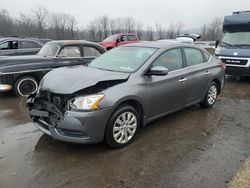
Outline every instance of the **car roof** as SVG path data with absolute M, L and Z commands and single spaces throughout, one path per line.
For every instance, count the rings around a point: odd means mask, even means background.
M 60 47 L 70 45 L 83 45 L 95 47 L 99 49 L 100 51 L 105 52 L 106 50 L 106 49 L 97 43 L 84 40 L 55 40 L 45 43 L 48 44 L 56 44 L 60 46 Z
M 57 44 L 61 46 L 66 45 L 82 44 L 89 44 L 98 45 L 97 43 L 89 41 L 83 40 L 54 40 L 47 43 L 48 44 Z
M 143 47 L 160 48 L 158 49 L 163 48 L 165 49 L 165 48 L 182 47 L 186 46 L 189 47 L 196 47 L 196 48 L 198 47 L 193 44 L 183 43 L 185 42 L 174 40 L 162 40 L 158 41 L 144 41 L 136 43 L 128 44 L 123 46 L 127 46 L 142 47 Z
M 0 42 L 12 40 L 31 40 L 35 41 L 39 43 L 46 43 L 42 41 L 45 40 L 51 40 L 49 39 L 42 39 L 36 38 L 22 37 L 0 37 Z

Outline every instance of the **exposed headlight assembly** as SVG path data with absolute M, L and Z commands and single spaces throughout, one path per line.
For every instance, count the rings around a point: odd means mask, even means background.
M 104 97 L 104 95 L 102 94 L 97 94 L 95 95 L 91 95 L 79 97 L 77 97 L 70 101 L 69 104 L 70 109 L 75 110 L 94 110 L 99 109 L 98 105 L 100 102 Z

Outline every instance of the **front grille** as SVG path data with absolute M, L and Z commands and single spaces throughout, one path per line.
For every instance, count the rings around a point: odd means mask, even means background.
M 61 114 L 64 114 L 67 109 L 67 103 L 70 98 L 70 96 L 64 95 L 55 94 L 47 91 L 40 91 L 35 98 L 36 102 L 39 102 L 46 103 L 47 108 L 50 108 L 46 110 L 53 110 L 51 111 L 55 113 L 55 108 L 53 107 L 56 107 L 56 111 L 60 110 Z
M 62 95 L 56 94 L 46 91 L 39 90 L 36 94 L 30 96 L 28 104 L 29 110 L 33 110 L 32 109 L 40 111 L 45 111 L 49 113 L 49 117 L 41 117 L 38 115 L 32 115 L 33 120 L 36 121 L 40 119 L 50 125 L 56 126 L 58 122 L 62 121 L 64 117 L 64 113 L 66 112 L 67 108 L 67 102 L 70 98 L 70 96 L 68 95 Z
M 248 62 L 248 60 L 244 59 L 230 59 L 226 58 L 228 59 L 222 58 L 224 59 L 221 59 L 223 63 L 227 64 L 238 65 L 246 65 Z

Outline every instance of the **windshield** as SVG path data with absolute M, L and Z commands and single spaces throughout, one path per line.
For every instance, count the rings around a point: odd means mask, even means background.
M 60 47 L 56 44 L 45 44 L 38 53 L 38 55 L 49 57 L 54 57 L 56 56 L 58 52 Z
M 118 35 L 114 35 L 110 36 L 103 40 L 103 42 L 113 41 L 116 40 L 116 39 Z
M 143 65 L 146 61 L 157 49 L 153 48 L 139 47 L 119 47 L 114 49 L 107 52 L 101 56 L 91 62 L 91 63 L 87 66 L 111 71 L 120 72 L 126 72 L 130 73 L 135 71 Z
M 231 33 L 225 33 L 221 43 L 220 45 L 223 46 L 250 46 L 250 32 L 233 32 Z

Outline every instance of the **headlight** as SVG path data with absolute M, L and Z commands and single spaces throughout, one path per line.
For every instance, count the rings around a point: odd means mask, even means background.
M 98 109 L 98 105 L 100 102 L 104 97 L 104 95 L 103 94 L 99 94 L 97 95 L 92 95 L 80 97 L 78 97 L 70 101 L 69 107 L 72 109 L 79 110 L 94 110 Z

